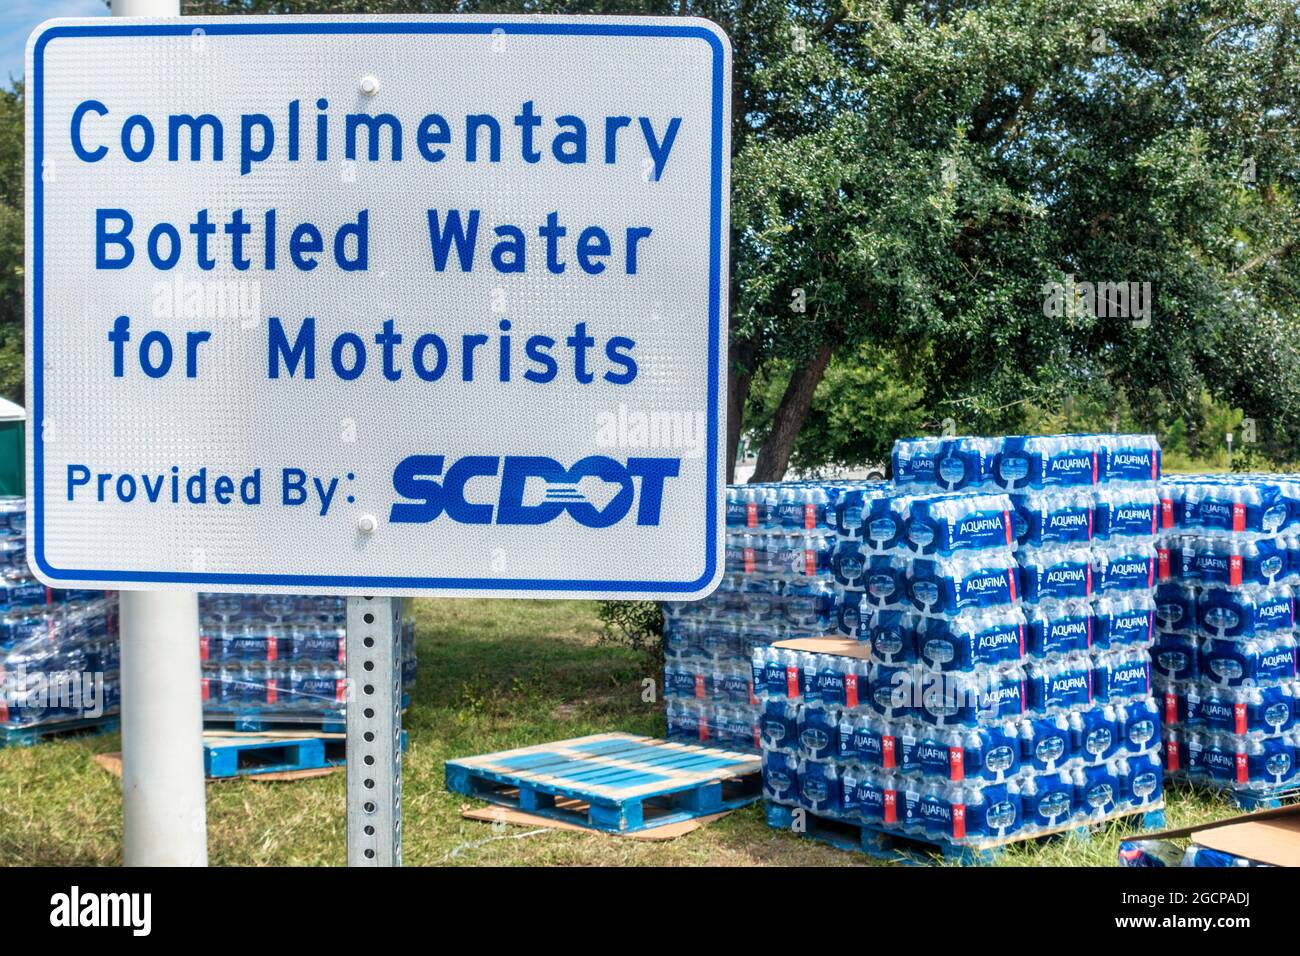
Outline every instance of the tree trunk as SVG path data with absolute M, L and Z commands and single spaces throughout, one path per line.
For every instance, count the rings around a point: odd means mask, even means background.
M 726 479 L 728 483 L 734 482 L 736 461 L 742 429 L 744 411 L 754 371 L 752 365 L 758 343 L 753 339 L 732 340 L 728 347 L 727 443 Z
M 788 467 L 793 448 L 811 404 L 815 391 L 824 374 L 832 353 L 832 345 L 826 344 L 821 346 L 807 362 L 795 370 L 773 417 L 772 430 L 761 447 L 752 482 L 781 481 Z

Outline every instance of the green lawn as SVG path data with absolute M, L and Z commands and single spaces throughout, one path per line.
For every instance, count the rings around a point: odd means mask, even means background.
M 586 864 L 727 865 L 768 864 L 848 865 L 875 862 L 766 827 L 760 805 L 750 807 L 676 841 L 652 843 L 570 832 L 496 827 L 459 818 L 459 810 L 469 799 L 443 790 L 443 761 L 452 758 L 610 730 L 663 734 L 662 704 L 642 702 L 642 680 L 660 677 L 631 650 L 598 644 L 599 626 L 592 603 L 570 602 L 445 600 L 415 602 L 420 673 L 406 721 L 409 743 L 404 769 L 405 861 L 408 865 Z M 119 749 L 116 734 L 0 751 L 0 863 L 41 865 L 120 864 L 121 816 L 119 781 L 93 762 L 93 754 Z M 292 783 L 257 783 L 245 779 L 208 784 L 209 852 L 213 865 L 340 865 L 344 863 L 344 777 L 340 774 Z M 1062 838 L 1019 845 L 1004 855 L 1011 865 L 1113 865 L 1124 826 L 1117 823 L 1096 834 L 1088 844 Z M 1232 815 L 1233 808 L 1210 795 L 1175 792 L 1168 803 L 1171 827 Z

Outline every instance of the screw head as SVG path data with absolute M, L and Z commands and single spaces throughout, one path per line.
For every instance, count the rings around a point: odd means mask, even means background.
M 367 75 L 360 80 L 360 89 L 362 93 L 368 96 L 373 96 L 379 91 L 380 85 L 379 79 L 372 75 Z
M 373 533 L 377 528 L 377 519 L 374 515 L 366 514 L 359 517 L 358 522 L 358 527 L 361 532 L 367 534 Z

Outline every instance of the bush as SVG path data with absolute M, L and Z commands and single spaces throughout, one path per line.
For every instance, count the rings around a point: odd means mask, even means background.
M 603 625 L 602 642 L 626 646 L 659 662 L 663 660 L 663 614 L 657 602 L 643 601 L 606 601 L 601 603 L 598 614 Z

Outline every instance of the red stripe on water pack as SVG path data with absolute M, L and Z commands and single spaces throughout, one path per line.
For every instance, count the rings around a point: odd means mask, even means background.
M 845 698 L 846 706 L 850 708 L 856 708 L 859 702 L 858 693 L 858 684 L 857 675 L 853 674 L 848 674 L 845 679 Z
M 1154 587 L 1155 579 L 1155 570 L 1156 572 L 1155 562 L 1148 558 L 1148 588 Z
M 1245 753 L 1239 752 L 1235 754 L 1236 774 L 1236 782 L 1239 784 L 1247 784 L 1249 779 L 1249 772 L 1248 759 Z
M 1094 485 L 1098 484 L 1099 477 L 1098 470 L 1098 456 L 1096 452 L 1092 452 L 1092 484 Z
M 816 552 L 811 549 L 805 549 L 804 554 L 804 567 L 806 576 L 815 576 L 817 569 Z
M 1242 557 L 1239 555 L 1230 555 L 1229 560 L 1229 583 L 1232 585 L 1240 585 L 1242 582 Z
M 751 547 L 744 547 L 744 570 L 746 574 L 754 574 L 756 565 L 755 556 L 755 549 Z
M 953 839 L 964 839 L 966 832 L 965 812 L 966 808 L 964 804 L 953 804 L 952 809 Z
M 275 679 L 270 679 L 266 686 L 266 700 L 268 704 L 274 704 L 278 702 L 277 685 Z
M 746 504 L 746 526 L 750 528 L 755 528 L 758 526 L 757 513 L 758 515 L 757 503 L 751 502 Z
M 816 506 L 810 503 L 804 506 L 804 528 L 811 530 L 816 528 Z
M 1165 750 L 1166 754 L 1165 768 L 1167 772 L 1172 772 L 1180 770 L 1179 749 L 1178 742 L 1174 740 L 1167 741 Z
M 1165 712 L 1164 723 L 1173 725 L 1178 723 L 1177 696 L 1173 691 L 1167 691 L 1164 696 Z
M 1091 650 L 1093 639 L 1093 621 L 1091 616 L 1086 618 L 1086 631 L 1087 649 Z
M 896 757 L 895 738 L 891 735 L 882 735 L 882 769 L 893 769 L 896 765 L 895 761 Z
M 1008 546 L 1011 546 L 1013 541 L 1012 526 L 1009 510 L 1003 512 L 1004 519 L 1006 542 Z
M 1016 573 L 1015 569 L 1012 568 L 1007 571 L 1009 582 L 1010 597 L 1012 604 L 1017 600 L 1016 585 L 1016 581 L 1015 577 Z
M 694 676 L 694 695 L 696 699 L 702 699 L 706 697 L 705 688 L 705 680 L 704 675 L 698 674 Z
M 207 661 L 209 658 L 209 638 L 205 636 L 200 636 L 200 657 L 201 661 Z
M 962 747 L 949 747 L 950 779 L 953 781 L 959 782 L 964 780 L 964 751 Z
M 1158 548 L 1157 553 L 1158 575 L 1160 580 L 1168 580 L 1171 576 L 1171 556 L 1169 548 Z
M 897 823 L 897 791 L 893 790 L 885 790 L 883 793 L 883 823 Z
M 1247 706 L 1243 703 L 1236 703 L 1234 706 L 1235 732 L 1240 735 L 1247 734 Z
M 796 699 L 800 697 L 800 693 L 799 670 L 797 666 L 788 666 L 786 669 L 787 687 L 787 698 Z
M 1232 531 L 1245 531 L 1245 506 L 1241 503 L 1234 503 L 1232 509 Z
M 1174 523 L 1173 499 L 1161 499 L 1160 503 L 1161 527 L 1167 529 L 1173 528 Z

